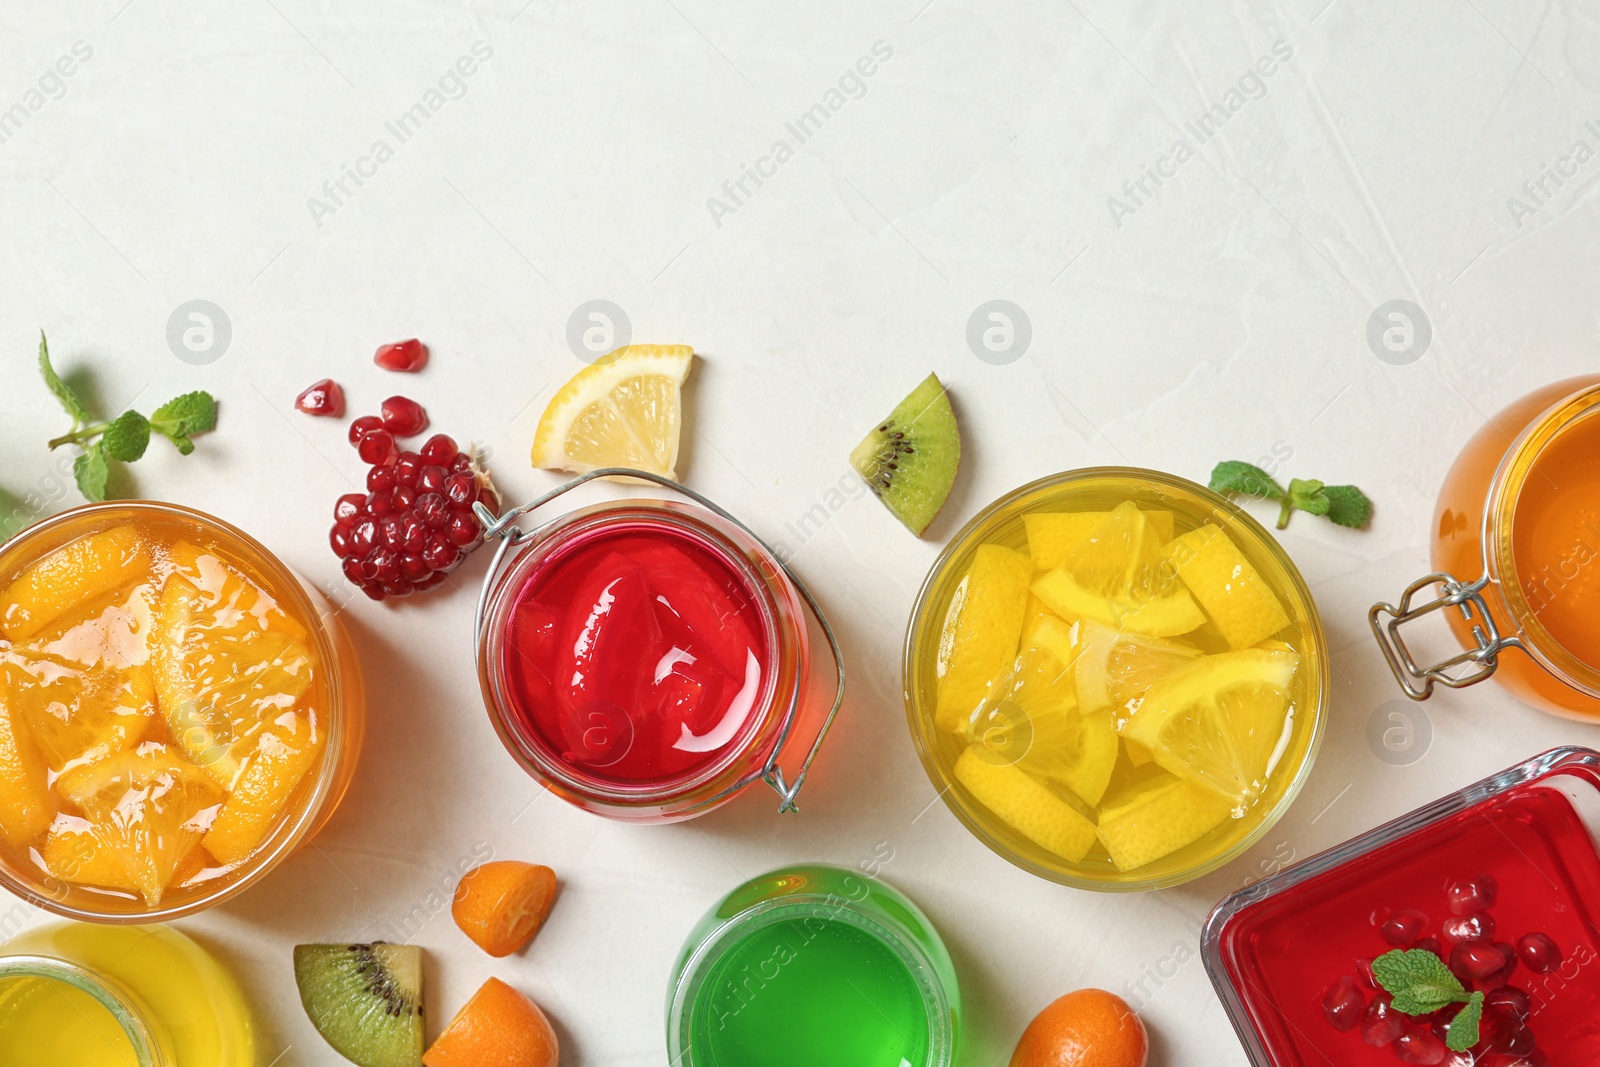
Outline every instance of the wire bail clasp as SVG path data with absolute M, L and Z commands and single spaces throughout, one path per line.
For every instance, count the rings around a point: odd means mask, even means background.
M 1369 610 L 1369 623 L 1393 674 L 1411 700 L 1428 700 L 1436 683 L 1452 688 L 1464 688 L 1490 677 L 1497 669 L 1499 652 L 1522 645 L 1517 636 L 1502 637 L 1481 593 L 1489 583 L 1488 574 L 1473 583 L 1464 583 L 1447 573 L 1436 571 L 1408 585 L 1397 606 L 1381 601 Z M 1424 667 L 1419 665 L 1400 632 L 1401 625 L 1447 608 L 1455 608 L 1469 626 L 1475 645 L 1439 663 Z M 1438 586 L 1440 595 L 1413 607 L 1413 601 L 1426 590 Z M 1471 667 L 1457 674 L 1454 669 L 1470 663 Z

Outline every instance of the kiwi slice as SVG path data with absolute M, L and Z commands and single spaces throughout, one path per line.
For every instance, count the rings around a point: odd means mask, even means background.
M 294 950 L 295 975 L 304 1008 L 318 1032 L 342 1056 L 361 1067 L 419 1067 L 424 1043 L 422 952 L 419 947 L 378 942 L 368 944 L 298 945 Z
M 947 500 L 959 466 L 961 451 L 959 429 L 946 392 L 936 375 L 930 374 L 852 451 L 849 462 L 895 517 L 920 537 Z

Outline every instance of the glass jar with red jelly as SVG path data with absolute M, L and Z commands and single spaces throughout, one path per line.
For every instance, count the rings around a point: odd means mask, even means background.
M 751 530 L 705 497 L 663 477 L 640 471 L 609 469 L 590 472 L 498 518 L 485 514 L 486 537 L 502 538 L 479 601 L 476 657 L 485 704 L 504 746 L 525 770 L 562 798 L 591 812 L 630 822 L 664 822 L 692 818 L 718 807 L 760 780 L 780 794 L 780 811 L 795 811 L 798 792 L 843 699 L 844 671 L 832 630 L 806 587 Z M 588 480 L 623 476 L 656 483 L 693 501 L 631 498 L 584 506 L 527 530 L 516 521 Z M 831 701 L 813 682 L 808 607 L 833 656 L 837 683 Z

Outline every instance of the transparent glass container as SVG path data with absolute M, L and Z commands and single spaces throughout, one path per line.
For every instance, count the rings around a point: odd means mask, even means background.
M 909 899 L 868 872 L 814 863 L 775 870 L 740 885 L 710 909 L 687 938 L 669 981 L 666 1017 L 668 1054 L 677 1067 L 764 1067 L 805 1062 L 807 1067 L 852 1067 L 856 1062 L 891 1063 L 900 1056 L 900 1067 L 947 1067 L 955 1061 L 961 1011 L 959 984 L 947 950 L 930 921 Z M 851 1046 L 869 1026 L 849 1026 L 849 1012 L 858 1008 L 874 1027 L 881 1018 L 895 1048 Z M 779 1021 L 756 1035 L 728 1035 L 746 1011 Z M 861 953 L 859 959 L 840 949 L 840 933 Z M 809 1044 L 800 1060 L 791 1042 L 798 1039 Z M 834 1027 L 838 1043 L 817 1035 Z M 796 1026 L 799 1038 L 777 1029 Z M 763 1023 L 746 1020 L 747 1030 Z
M 844 669 L 831 628 L 805 586 L 752 531 L 711 501 L 679 484 L 646 472 L 606 468 L 586 474 L 534 501 L 496 517 L 483 511 L 487 540 L 502 539 L 480 596 L 476 642 L 480 686 L 490 719 L 505 748 L 524 770 L 570 804 L 607 817 L 629 822 L 660 823 L 694 818 L 726 804 L 756 782 L 764 782 L 780 796 L 780 811 L 797 811 L 797 795 L 843 700 Z M 540 571 L 554 572 L 573 553 L 596 540 L 626 534 L 672 537 L 688 542 L 720 563 L 759 614 L 765 652 L 759 694 L 735 736 L 707 761 L 682 774 L 654 780 L 630 780 L 565 758 L 531 721 L 512 669 L 511 621 L 523 587 Z M 619 476 L 652 482 L 689 497 L 690 501 L 633 498 L 583 506 L 524 531 L 515 520 L 589 480 Z M 823 633 L 834 661 L 836 686 L 831 690 L 816 677 L 806 612 L 808 607 Z M 630 709 L 616 709 L 624 721 L 600 726 L 632 738 Z
M 1493 922 L 1492 943 L 1509 947 L 1526 933 L 1546 933 L 1559 945 L 1563 960 L 1545 974 L 1518 965 L 1507 981 L 1528 994 L 1533 1009 L 1527 1023 L 1548 1063 L 1559 1066 L 1600 1063 L 1600 983 L 1589 973 L 1600 952 L 1600 753 L 1581 747 L 1554 749 L 1433 802 L 1224 898 L 1211 914 L 1203 930 L 1202 955 L 1210 978 L 1254 1067 L 1377 1067 L 1397 1062 L 1393 1047 L 1375 1047 L 1362 1041 L 1360 1028 L 1340 1032 L 1323 1016 L 1323 993 L 1340 977 L 1354 977 L 1367 1003 L 1377 994 L 1360 979 L 1360 964 L 1396 947 L 1382 936 L 1380 925 L 1397 912 L 1416 909 L 1426 918 L 1418 936 L 1440 938 L 1440 956 L 1449 959 L 1447 887 L 1453 880 L 1487 874 L 1498 882 L 1495 902 L 1484 908 Z M 1517 1057 L 1490 1055 L 1479 1062 L 1510 1065 L 1524 1062 Z M 1472 1059 L 1457 1055 L 1439 1062 L 1462 1067 Z
M 1600 667 L 1563 646 L 1546 622 L 1600 607 L 1600 508 L 1592 511 L 1581 497 L 1554 511 L 1546 504 L 1532 508 L 1554 489 L 1581 490 L 1589 481 L 1563 457 L 1579 435 L 1593 432 L 1600 413 L 1600 375 L 1555 382 L 1516 401 L 1495 416 L 1466 443 L 1447 474 L 1438 496 L 1430 541 L 1433 572 L 1410 584 L 1396 604 L 1376 603 L 1370 613 L 1371 627 L 1398 681 L 1411 699 L 1427 700 L 1437 684 L 1460 689 L 1490 677 L 1520 700 L 1555 715 L 1590 722 L 1600 720 Z M 1436 612 L 1447 620 L 1457 652 L 1433 662 L 1410 647 L 1401 628 Z M 1543 541 L 1545 560 L 1529 551 Z M 1571 485 L 1556 486 L 1551 478 L 1573 480 Z
M 1275 538 L 1248 514 L 1224 497 L 1185 479 L 1148 469 L 1101 467 L 1064 472 L 1024 485 L 991 503 L 954 536 L 931 568 L 913 607 L 903 649 L 903 685 L 908 725 L 921 761 L 935 791 L 968 830 L 994 852 L 1031 874 L 1077 888 L 1113 892 L 1143 891 L 1176 885 L 1201 877 L 1240 856 L 1262 837 L 1295 800 L 1306 780 L 1319 747 L 1327 718 L 1327 647 L 1320 616 L 1302 576 Z M 1293 725 L 1266 790 L 1243 816 L 1228 819 L 1198 840 L 1144 866 L 1128 871 L 1117 870 L 1098 844 L 1082 862 L 1073 863 L 1034 842 L 991 813 L 955 776 L 953 768 L 967 741 L 936 723 L 937 686 L 943 624 L 979 545 L 995 543 L 1026 548 L 1023 515 L 1039 512 L 1106 511 L 1129 499 L 1141 508 L 1172 512 L 1177 534 L 1210 522 L 1229 536 L 1281 602 L 1291 623 L 1282 634 L 1301 656 L 1292 689 Z
M 267 592 L 307 633 L 307 643 L 319 667 L 322 704 L 318 711 L 326 739 L 316 764 L 307 772 L 288 808 L 247 857 L 190 887 L 171 889 L 155 908 L 136 895 L 69 882 L 50 874 L 37 857 L 0 847 L 0 884 L 30 904 L 71 919 L 112 923 L 146 923 L 181 917 L 209 908 L 250 888 L 309 839 L 332 817 L 353 778 L 365 724 L 364 688 L 355 649 L 330 603 L 254 538 L 223 520 L 196 510 L 165 502 L 121 500 L 75 507 L 32 526 L 0 547 L 0 589 L 24 568 L 74 539 L 122 525 L 147 526 L 166 535 L 175 533 L 219 557 Z
M 27 930 L 0 947 L 0 1067 L 32 1067 L 47 1063 L 69 1067 L 258 1067 L 253 1020 L 236 983 L 215 958 L 181 932 L 162 924 L 140 927 L 54 922 Z

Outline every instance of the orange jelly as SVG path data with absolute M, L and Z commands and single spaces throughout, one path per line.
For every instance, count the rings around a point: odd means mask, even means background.
M 194 910 L 259 872 L 326 816 L 348 776 L 350 726 L 343 704 L 359 687 L 340 668 L 347 651 L 294 577 L 257 545 L 214 520 L 163 505 L 132 504 L 83 509 L 25 535 L 0 554 L 0 877 L 40 905 L 80 917 L 146 918 Z
M 1496 682 L 1525 702 L 1558 715 L 1590 721 L 1600 718 L 1600 525 L 1600 375 L 1555 382 L 1516 401 L 1498 413 L 1469 440 L 1447 474 L 1436 505 L 1432 555 L 1433 568 L 1457 583 L 1458 590 L 1479 582 L 1481 603 L 1470 620 L 1453 607 L 1443 612 L 1464 650 L 1481 650 L 1472 680 L 1492 674 Z M 1483 630 L 1485 612 L 1502 641 L 1492 650 Z

